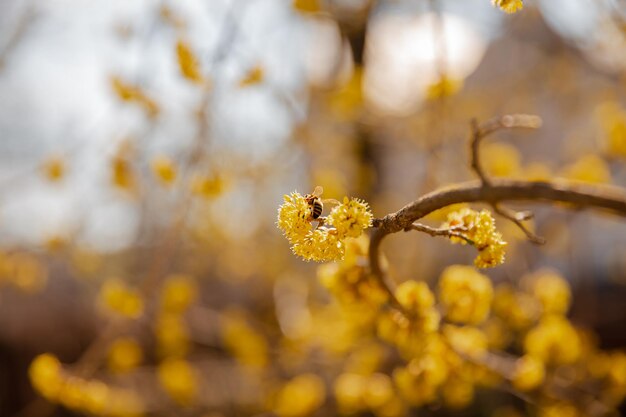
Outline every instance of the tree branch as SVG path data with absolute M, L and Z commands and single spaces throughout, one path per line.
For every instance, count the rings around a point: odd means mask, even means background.
M 499 179 L 492 179 L 490 185 L 486 187 L 479 181 L 468 182 L 429 193 L 410 203 L 396 212 L 387 215 L 381 219 L 374 219 L 373 224 L 374 230 L 371 237 L 369 250 L 370 266 L 373 273 L 385 283 L 387 279 L 380 265 L 379 253 L 381 241 L 389 234 L 398 232 L 411 227 L 414 222 L 435 211 L 453 204 L 482 202 L 493 205 L 502 202 L 534 202 L 566 203 L 571 208 L 577 209 L 590 208 L 603 210 L 626 218 L 626 191 L 618 187 L 581 184 L 567 181 L 537 182 Z M 393 283 L 390 288 L 392 292 L 394 287 Z

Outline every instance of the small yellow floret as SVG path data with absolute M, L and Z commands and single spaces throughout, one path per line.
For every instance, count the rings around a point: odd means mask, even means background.
M 129 318 L 137 318 L 143 313 L 143 301 L 137 290 L 129 287 L 122 281 L 118 279 L 112 278 L 104 282 L 100 291 L 100 299 L 104 307 L 110 311 Z
M 179 40 L 176 46 L 176 51 L 179 67 L 182 75 L 187 79 L 195 83 L 201 83 L 203 79 L 199 63 L 191 48 L 186 42 Z
M 192 277 L 182 274 L 170 275 L 163 285 L 162 292 L 162 307 L 165 311 L 175 313 L 183 312 L 196 298 L 198 289 Z
M 64 178 L 66 169 L 64 159 L 58 156 L 53 156 L 48 159 L 43 163 L 42 170 L 45 176 L 49 181 L 54 182 L 58 182 Z
M 240 80 L 239 85 L 241 87 L 247 87 L 261 83 L 264 79 L 264 69 L 260 65 L 256 65 L 250 69 L 244 77 Z
M 578 334 L 573 326 L 563 316 L 548 316 L 540 321 L 538 325 L 529 331 L 526 336 L 524 342 L 524 347 L 526 352 L 547 364 L 559 365 L 572 363 L 579 359 L 581 355 L 581 342 Z
M 43 396 L 48 399 L 52 399 L 56 398 L 62 386 L 63 381 L 61 364 L 57 357 L 51 354 L 47 353 L 38 356 L 33 360 L 29 368 L 29 375 L 31 383 L 36 390 Z
M 526 288 L 530 294 L 540 302 L 544 314 L 564 314 L 568 311 L 571 300 L 571 291 L 568 282 L 560 275 L 556 271 L 548 269 L 543 269 L 522 278 L 522 286 Z

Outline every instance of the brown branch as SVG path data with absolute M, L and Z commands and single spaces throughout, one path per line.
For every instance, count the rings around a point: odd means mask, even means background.
M 481 182 L 473 181 L 464 183 L 451 187 L 435 191 L 425 195 L 395 212 L 373 221 L 374 230 L 371 237 L 369 252 L 370 264 L 373 273 L 381 279 L 383 283 L 388 280 L 381 268 L 379 257 L 380 245 L 384 237 L 411 227 L 413 223 L 436 210 L 458 203 L 475 203 L 480 202 L 494 205 L 501 202 L 528 201 L 558 203 L 567 203 L 569 207 L 577 209 L 588 208 L 600 209 L 626 218 L 626 191 L 618 187 L 591 185 L 564 181 L 544 182 L 493 179 L 490 186 L 486 187 Z
M 474 242 L 468 238 L 458 231 L 460 229 L 448 228 L 433 228 L 429 226 L 419 223 L 413 223 L 410 227 L 405 229 L 405 231 L 414 230 L 426 233 L 432 236 L 441 236 L 450 238 L 455 237 L 463 240 L 469 244 L 474 246 Z

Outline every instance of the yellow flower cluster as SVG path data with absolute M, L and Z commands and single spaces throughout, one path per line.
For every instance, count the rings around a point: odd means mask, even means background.
M 253 327 L 249 325 L 243 313 L 238 310 L 232 310 L 224 313 L 221 319 L 221 332 L 223 342 L 226 348 L 235 358 L 242 365 L 251 369 L 261 369 L 267 365 L 269 358 L 269 347 L 267 341 L 264 336 Z
M 398 286 L 395 292 L 396 299 L 410 316 L 412 329 L 421 332 L 433 332 L 437 330 L 440 322 L 440 315 L 434 306 L 435 302 L 434 296 L 425 282 L 407 281 Z
M 127 318 L 138 318 L 143 312 L 144 305 L 143 300 L 138 291 L 130 287 L 122 280 L 115 278 L 109 278 L 102 285 L 99 296 L 101 304 L 108 312 L 114 313 Z
M 477 267 L 482 268 L 493 267 L 503 263 L 505 258 L 505 250 L 507 243 L 503 241 L 502 236 L 495 228 L 495 220 L 489 211 L 485 210 L 478 212 L 469 208 L 463 208 L 458 211 L 449 214 L 447 220 L 442 227 L 453 230 L 463 235 L 466 239 L 470 240 L 479 252 L 474 262 Z M 456 237 L 452 237 L 451 240 L 456 243 L 467 244 L 466 240 Z
M 571 301 L 571 291 L 568 283 L 557 271 L 550 269 L 542 269 L 525 276 L 521 279 L 521 287 L 539 302 L 543 314 L 565 314 L 569 309 Z
M 198 378 L 192 366 L 186 360 L 175 358 L 169 358 L 158 364 L 157 374 L 160 384 L 174 401 L 181 406 L 187 406 L 192 404 L 197 394 L 198 384 Z
M 590 154 L 586 154 L 570 164 L 564 167 L 561 173 L 562 176 L 568 179 L 588 183 L 607 183 L 611 181 L 611 175 L 610 168 L 605 160 L 598 155 Z
M 488 316 L 493 296 L 493 290 L 490 279 L 477 271 L 472 267 L 460 265 L 454 265 L 445 269 L 442 274 L 439 281 L 439 300 L 445 316 L 449 321 L 465 324 L 471 324 L 475 325 L 484 321 Z
M 157 351 L 160 357 L 165 358 L 179 358 L 185 356 L 189 348 L 189 333 L 183 315 L 189 307 L 195 300 L 197 292 L 196 284 L 192 277 L 182 274 L 174 274 L 167 277 L 161 289 L 160 309 L 156 319 L 155 330 L 155 335 L 157 343 Z
M 325 401 L 326 389 L 324 383 L 321 378 L 314 374 L 302 374 L 288 381 L 279 391 L 275 402 L 274 411 L 279 417 L 305 417 L 314 413 Z
M 581 342 L 578 334 L 576 330 L 568 320 L 561 316 L 551 315 L 542 319 L 537 326 L 530 330 L 526 335 L 524 342 L 525 351 L 529 354 L 545 363 L 549 364 L 560 365 L 572 363 L 578 360 L 581 355 Z
M 523 0 L 492 0 L 492 4 L 497 7 L 498 7 L 505 12 L 510 14 L 518 11 L 523 8 Z
M 74 376 L 64 370 L 58 359 L 53 354 L 41 354 L 34 359 L 29 368 L 29 375 L 31 383 L 37 392 L 49 401 L 60 404 L 76 412 L 106 417 L 131 417 L 143 415 L 144 410 L 143 402 L 133 391 L 112 387 L 100 381 L 93 379 L 85 379 Z
M 291 195 L 285 195 L 283 204 L 279 207 L 277 224 L 291 244 L 293 252 L 306 260 L 325 261 L 334 261 L 343 259 L 345 252 L 345 239 L 359 237 L 365 229 L 371 226 L 371 222 L 373 217 L 366 202 L 356 199 L 350 199 L 346 197 L 342 203 L 334 207 L 326 219 L 324 226 L 313 229 L 311 224 L 312 218 L 312 209 L 305 197 L 294 191 Z
M 534 389 L 541 385 L 545 378 L 545 367 L 543 362 L 529 355 L 526 355 L 518 359 L 515 366 L 514 374 L 512 378 L 512 383 L 515 388 L 521 391 L 529 391 Z
M 405 415 L 405 405 L 396 394 L 394 385 L 392 380 L 388 375 L 377 372 L 365 375 L 363 374 L 346 372 L 341 374 L 335 379 L 334 386 L 334 393 L 338 408 L 340 413 L 344 415 L 352 415 L 369 411 L 380 417 L 393 417 Z
M 48 274 L 47 269 L 39 259 L 34 256 L 27 253 L 18 252 L 8 253 L 0 251 L 0 284 L 7 285 L 17 288 L 25 292 L 34 292 L 42 289 L 46 285 Z
M 131 338 L 119 338 L 112 343 L 109 348 L 107 360 L 108 366 L 111 371 L 115 373 L 126 373 L 136 368 L 140 364 L 143 359 L 143 353 L 141 347 L 135 339 Z
M 329 263 L 320 266 L 317 271 L 320 282 L 344 305 L 365 304 L 364 309 L 368 306 L 378 307 L 388 300 L 388 295 L 381 286 L 379 281 L 370 274 L 367 261 L 369 241 L 367 236 L 363 235 L 355 239 L 348 239 L 345 244 L 345 257 L 340 263 Z

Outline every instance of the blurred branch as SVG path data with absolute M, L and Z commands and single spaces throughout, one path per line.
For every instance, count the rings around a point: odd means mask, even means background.
M 34 9 L 31 7 L 27 7 L 18 20 L 12 33 L 10 34 L 6 43 L 0 50 L 0 72 L 4 69 L 9 56 L 15 49 L 23 38 L 32 22 L 34 21 L 35 13 Z

